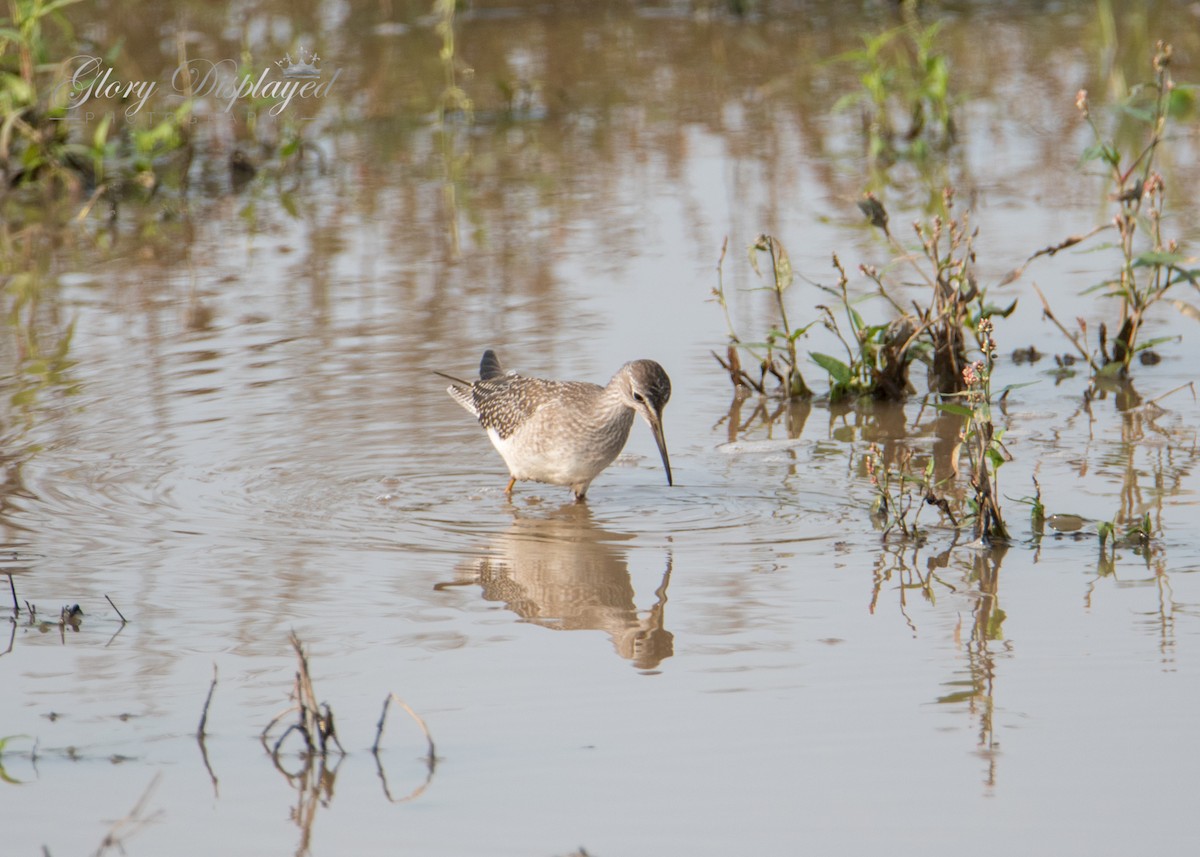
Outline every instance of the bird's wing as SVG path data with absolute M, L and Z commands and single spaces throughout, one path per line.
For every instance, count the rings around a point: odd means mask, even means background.
M 453 385 L 446 388 L 449 395 L 464 408 L 477 417 L 479 414 L 474 401 L 472 386 L 464 387 Z
M 548 395 L 547 390 L 555 382 L 509 374 L 478 381 L 471 388 L 473 403 L 481 425 L 486 429 L 495 430 L 502 439 L 508 438 L 546 402 L 553 400 L 553 395 Z

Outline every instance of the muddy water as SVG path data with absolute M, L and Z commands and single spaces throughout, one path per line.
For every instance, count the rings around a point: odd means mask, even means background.
M 233 57 L 245 41 L 261 67 L 304 42 L 343 73 L 323 103 L 298 104 L 306 139 L 322 153 L 291 166 L 254 147 L 245 104 L 203 115 L 192 190 L 68 223 L 79 201 L 6 223 L 7 272 L 26 271 L 38 286 L 5 332 L 3 560 L 21 604 L 0 662 L 6 854 L 92 854 L 113 826 L 129 854 L 568 854 L 688 854 L 1010 851 L 1121 854 L 1193 843 L 1200 629 L 1195 479 L 1199 409 L 1191 392 L 1200 330 L 1166 305 L 1150 317 L 1163 362 L 1136 369 L 1138 404 L 1112 394 L 1085 403 L 1086 375 L 1002 359 L 999 383 L 1020 384 L 997 415 L 1013 457 L 999 476 L 1014 541 L 1006 550 L 981 550 L 927 508 L 925 541 L 881 540 L 861 459 L 871 446 L 946 466 L 958 422 L 922 406 L 739 403 L 710 354 L 726 335 L 719 307 L 707 301 L 722 243 L 735 324 L 750 339 L 773 322 L 743 250 L 763 230 L 781 237 L 803 277 L 831 285 L 829 255 L 883 266 L 891 254 L 862 224 L 853 200 L 873 181 L 904 224 L 934 178 L 903 164 L 871 178 L 851 117 L 831 109 L 854 79 L 826 61 L 889 12 L 774 8 L 742 21 L 715 7 L 625 7 L 595 11 L 477 5 L 458 18 L 458 80 L 476 102 L 473 122 L 432 118 L 446 78 L 427 9 L 314 7 L 309 18 L 264 3 L 240 17 L 146 5 L 105 20 L 78 10 L 78 31 L 105 46 L 126 35 L 123 76 L 168 78 L 181 32 L 192 56 Z M 1037 249 L 1107 219 L 1102 185 L 1076 167 L 1083 144 L 1073 94 L 1143 75 L 1149 42 L 1109 44 L 1090 7 L 1050 13 L 967 8 L 948 18 L 943 41 L 963 95 L 960 141 L 943 170 L 975 212 L 980 281 L 994 282 Z M 649 432 L 638 424 L 626 452 L 576 507 L 566 489 L 522 483 L 509 503 L 504 465 L 432 371 L 470 376 L 485 346 L 528 373 L 605 381 L 624 360 L 648 356 L 667 366 L 675 389 L 664 420 L 677 485 L 668 488 Z M 1112 271 L 1112 255 L 1061 253 L 994 295 L 1019 309 L 996 327 L 1002 354 L 1033 344 L 1048 355 L 1068 350 L 1028 286 L 1036 280 L 1063 318 L 1111 319 L 1111 306 L 1081 292 Z M 288 632 L 305 641 L 318 699 L 331 705 L 346 756 L 307 769 L 291 743 L 275 765 L 258 736 L 288 704 L 296 664 Z M 1168 165 L 1175 233 L 1194 240 L 1195 126 L 1179 125 Z M 1121 33 L 1170 34 L 1186 64 L 1192 11 L 1167 4 L 1151 13 L 1113 12 Z M 1150 548 L 1099 552 L 1095 523 L 1150 514 L 1155 536 Z M 425 719 L 437 745 L 434 767 L 415 723 L 393 709 L 377 757 L 370 752 L 384 699 L 394 691 Z M 1037 477 L 1049 512 L 1081 516 L 1078 532 L 1035 531 L 1022 504 Z M 236 190 L 222 166 L 235 141 L 264 162 L 259 176 Z M 789 296 L 800 317 L 829 296 L 799 282 Z M 203 744 L 194 736 L 217 668 Z M 803 348 L 831 352 L 837 345 L 816 330 Z M 79 603 L 83 617 L 60 624 L 59 607 Z

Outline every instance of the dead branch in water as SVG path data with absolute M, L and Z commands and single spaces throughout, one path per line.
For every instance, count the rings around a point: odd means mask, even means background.
M 218 670 L 216 664 L 214 663 L 213 675 L 202 711 L 202 716 L 200 720 L 197 732 L 196 737 L 202 741 L 206 736 L 206 726 L 209 709 L 218 679 Z
M 105 598 L 112 607 L 117 614 L 121 621 L 122 625 L 128 624 L 126 619 L 109 596 L 105 593 Z
M 346 754 L 336 734 L 333 712 L 327 703 L 317 703 L 306 656 L 301 642 L 293 631 L 288 636 L 298 658 L 298 669 L 296 673 L 293 694 L 296 703 L 272 719 L 264 729 L 261 738 L 265 746 L 269 732 L 276 724 L 290 713 L 298 712 L 299 716 L 296 723 L 291 724 L 279 737 L 268 751 L 277 764 L 283 741 L 293 732 L 299 733 L 303 739 L 309 756 L 327 757 L 332 741 L 341 755 Z
M 218 677 L 218 666 L 214 663 L 213 675 L 203 708 L 196 736 L 204 765 L 210 777 L 214 790 L 214 795 L 219 796 L 219 787 L 218 780 L 209 761 L 206 744 L 206 727 L 209 709 L 217 683 Z
M 425 791 L 432 779 L 437 760 L 434 741 L 424 719 L 393 691 L 385 699 L 377 727 L 375 741 L 371 749 L 376 761 L 378 774 L 382 782 L 385 795 L 390 802 L 405 802 L 416 798 Z M 428 750 L 426 757 L 427 773 L 425 781 L 408 795 L 398 800 L 392 798 L 379 756 L 379 751 L 389 706 L 393 700 L 399 706 L 404 709 L 420 728 L 427 742 Z

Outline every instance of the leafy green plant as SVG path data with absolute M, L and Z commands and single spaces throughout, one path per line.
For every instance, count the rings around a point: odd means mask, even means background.
M 1136 552 L 1148 548 L 1153 538 L 1153 524 L 1150 514 L 1146 513 L 1142 517 L 1130 522 L 1119 536 L 1116 524 L 1110 521 L 1102 521 L 1097 523 L 1097 531 L 1100 547 L 1102 553 L 1106 551 L 1115 552 L 1117 547 L 1133 548 Z
M 954 142 L 955 129 L 951 108 L 949 67 L 945 56 L 934 48 L 941 27 L 940 21 L 922 29 L 917 22 L 913 5 L 905 3 L 906 22 L 901 26 L 876 35 L 863 37 L 863 48 L 840 55 L 834 60 L 854 66 L 860 89 L 842 96 L 835 105 L 835 111 L 859 107 L 870 161 L 889 163 L 900 159 L 923 160 L 933 152 L 947 148 Z
M 89 166 L 86 149 L 69 142 L 66 124 L 60 121 L 63 105 L 55 102 L 54 85 L 47 85 L 54 77 L 61 76 L 62 64 L 50 64 L 45 25 L 52 22 L 64 36 L 70 37 L 70 26 L 60 11 L 79 0 L 10 0 L 8 17 L 0 20 L 0 160 L 7 184 L 19 184 L 42 180 L 48 176 L 61 180 L 77 190 L 81 186 L 80 173 Z
M 964 390 L 952 401 L 941 402 L 938 406 L 943 411 L 961 416 L 964 422 L 959 441 L 953 453 L 955 471 L 959 468 L 964 451 L 967 457 L 972 493 L 969 503 L 975 539 L 988 543 L 1008 541 L 1009 535 L 1000 509 L 997 476 L 998 469 L 1011 458 L 1003 443 L 1003 430 L 995 427 L 992 418 L 991 406 L 992 402 L 991 379 L 995 366 L 995 343 L 991 336 L 992 322 L 988 317 L 977 322 L 982 358 L 963 368 Z
M 726 359 L 713 354 L 729 374 L 735 386 L 748 386 L 761 394 L 767 392 L 767 375 L 774 377 L 779 383 L 774 392 L 786 399 L 809 399 L 813 394 L 800 371 L 797 342 L 815 322 L 795 329 L 790 325 L 784 295 L 793 282 L 794 274 L 789 257 L 782 243 L 773 236 L 761 234 L 749 248 L 749 261 L 756 274 L 762 276 L 758 254 L 766 254 L 771 264 L 771 283 L 768 288 L 774 295 L 779 324 L 767 332 L 765 341 L 761 343 L 742 343 L 733 326 L 723 285 L 723 265 L 726 249 L 723 243 L 718 269 L 718 283 L 712 292 L 714 299 L 722 306 L 729 329 L 729 342 Z M 744 349 L 759 360 L 760 375 L 756 381 L 741 365 L 739 349 Z
M 131 132 L 132 154 L 132 166 L 136 175 L 140 176 L 140 183 L 152 185 L 155 181 L 154 177 L 156 161 L 183 149 L 190 154 L 189 141 L 186 124 L 193 106 L 190 100 L 182 104 L 155 124 L 146 128 L 134 127 Z M 186 166 L 183 171 L 186 176 Z
M 187 127 L 192 107 L 191 98 L 149 127 L 133 123 L 114 126 L 114 112 L 104 113 L 94 127 L 67 121 L 71 88 L 70 59 L 53 62 L 51 43 L 69 45 L 74 35 L 61 11 L 79 0 L 9 0 L 10 17 L 0 20 L 0 163 L 5 187 L 43 187 L 49 194 L 64 186 L 74 198 L 84 191 L 95 191 L 83 211 L 88 211 L 98 195 L 109 188 L 126 186 L 125 179 L 132 179 L 132 185 L 153 188 L 158 185 L 164 157 L 182 150 L 185 156 L 179 173 L 181 185 L 185 188 L 191 149 Z M 50 39 L 49 25 L 54 24 L 58 38 Z
M 900 400 L 913 390 L 908 375 L 910 365 L 921 352 L 922 342 L 913 337 L 914 328 L 911 316 L 902 313 L 888 322 L 868 324 L 856 309 L 848 291 L 848 277 L 835 253 L 832 264 L 839 274 L 836 289 L 820 286 L 838 298 L 845 315 L 852 341 L 847 340 L 832 309 L 825 305 L 815 306 L 821 312 L 825 327 L 837 337 L 846 351 L 846 362 L 828 354 L 813 352 L 809 357 L 830 375 L 830 401 L 867 396 L 890 400 Z
M 744 386 L 763 394 L 769 391 L 768 375 L 778 380 L 774 391 L 785 398 L 810 398 L 812 394 L 799 370 L 797 342 L 819 321 L 843 344 L 845 359 L 821 352 L 810 352 L 810 359 L 828 373 L 831 401 L 867 396 L 899 401 L 914 391 L 909 378 L 911 366 L 919 360 L 928 366 L 928 390 L 944 398 L 962 393 L 969 341 L 982 318 L 1007 317 L 1016 308 L 1015 300 L 1005 308 L 991 305 L 973 276 L 975 231 L 967 214 L 956 216 L 953 209 L 954 189 L 946 188 L 941 196 L 944 215 L 935 215 L 928 223 L 914 222 L 913 227 L 922 251 L 913 254 L 890 233 L 888 211 L 874 194 L 866 194 L 859 204 L 871 224 L 882 231 L 896 255 L 896 264 L 908 265 L 931 289 L 928 303 L 912 302 L 910 311 L 892 293 L 885 272 L 865 263 L 858 269 L 875 287 L 871 295 L 852 298 L 845 270 L 835 254 L 832 261 L 839 278 L 834 287 L 818 286 L 839 300 L 839 312 L 824 304 L 815 305 L 821 316 L 804 326 L 792 327 L 784 297 L 795 279 L 789 256 L 778 238 L 761 234 L 750 248 L 750 262 L 760 277 L 759 257 L 764 255 L 771 261 L 769 290 L 773 293 L 779 321 L 762 343 L 743 343 L 733 325 L 723 284 L 724 244 L 718 264 L 718 282 L 711 295 L 722 308 L 730 334 L 726 356 L 714 355 L 737 386 Z M 857 304 L 873 295 L 884 298 L 895 312 L 891 319 L 869 323 L 857 309 Z M 758 378 L 742 365 L 743 349 L 759 362 Z M 845 316 L 846 333 L 838 320 L 841 312 Z
M 1041 490 L 1037 478 L 1033 476 L 1034 495 L 1015 499 L 1015 501 L 1029 506 L 1030 510 L 1031 527 L 1035 536 L 1041 536 L 1044 532 L 1046 521 L 1046 510 L 1042 500 Z
M 1057 319 L 1040 289 L 1045 315 L 1055 324 L 1092 368 L 1093 376 L 1127 378 L 1134 356 L 1166 340 L 1162 338 L 1145 340 L 1139 339 L 1147 312 L 1175 286 L 1186 282 L 1200 290 L 1200 269 L 1189 267 L 1196 260 L 1181 251 L 1177 241 L 1166 238 L 1164 234 L 1165 179 L 1154 169 L 1157 153 L 1164 142 L 1169 119 L 1195 100 L 1189 88 L 1177 86 L 1171 75 L 1172 46 L 1159 41 L 1152 61 L 1154 76 L 1150 83 L 1133 88 L 1118 105 L 1118 114 L 1142 129 L 1141 139 L 1133 155 L 1124 153 L 1113 137 L 1103 133 L 1097 123 L 1086 90 L 1079 90 L 1075 105 L 1092 132 L 1094 141 L 1083 153 L 1083 162 L 1098 162 L 1105 167 L 1116 212 L 1110 225 L 1096 228 L 1084 238 L 1114 227 L 1117 231 L 1121 265 L 1116 275 L 1093 286 L 1088 292 L 1098 292 L 1120 303 L 1115 336 L 1103 322 L 1097 329 L 1095 351 L 1087 345 L 1088 325 L 1080 320 L 1078 330 L 1070 330 Z M 1200 321 L 1200 309 L 1181 300 L 1171 302 L 1183 314 Z M 1079 237 L 1047 249 L 1050 254 L 1084 239 Z
M 935 215 L 926 223 L 915 221 L 912 226 L 922 252 L 916 254 L 903 247 L 890 230 L 887 209 L 874 194 L 867 193 L 858 204 L 871 224 L 881 231 L 897 256 L 897 262 L 906 264 L 929 286 L 931 295 L 927 304 L 913 303 L 915 314 L 910 312 L 892 295 L 881 271 L 872 265 L 861 265 L 859 270 L 875 284 L 876 292 L 888 301 L 902 322 L 894 322 L 891 363 L 892 380 L 907 379 L 907 365 L 919 359 L 928 365 L 928 389 L 944 397 L 958 395 L 966 388 L 963 372 L 967 365 L 968 337 L 977 330 L 980 320 L 996 316 L 1007 317 L 1016 309 L 1016 301 L 1003 308 L 987 303 L 985 289 L 978 285 L 973 273 L 975 260 L 974 241 L 977 231 L 971 226 L 969 212 L 956 217 L 954 210 L 954 189 L 947 187 L 942 192 L 942 214 Z M 908 335 L 903 340 L 894 333 L 896 326 Z

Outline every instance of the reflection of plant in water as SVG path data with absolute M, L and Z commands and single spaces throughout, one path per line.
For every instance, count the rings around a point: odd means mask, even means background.
M 908 613 L 908 593 L 916 591 L 930 604 L 935 604 L 937 597 L 936 585 L 949 592 L 958 592 L 957 588 L 937 574 L 936 569 L 945 568 L 948 562 L 950 548 L 924 561 L 928 571 L 923 576 L 919 570 L 920 540 L 903 544 L 885 545 L 876 558 L 869 611 L 874 614 L 878 604 L 883 585 L 895 579 L 900 612 L 915 636 L 917 630 L 916 625 Z M 907 556 L 908 544 L 912 545 L 911 556 Z
M 962 372 L 967 389 L 936 407 L 945 414 L 963 419 L 950 453 L 950 474 L 943 480 L 935 478 L 936 460 L 930 456 L 920 472 L 914 472 L 911 451 L 904 450 L 891 465 L 884 463 L 876 445 L 872 444 L 862 463 L 876 494 L 871 511 L 885 537 L 894 529 L 907 538 L 920 538 L 923 534 L 916 524 L 921 505 L 936 505 L 949 519 L 951 526 L 956 528 L 960 525 L 949 501 L 935 490 L 959 477 L 964 450 L 970 479 L 971 494 L 967 499 L 969 514 L 964 520 L 972 523 L 975 538 L 988 542 L 1008 540 L 1008 534 L 1000 508 L 996 471 L 1010 456 L 1002 442 L 1003 434 L 993 423 L 991 408 L 993 398 L 990 381 L 994 367 L 995 351 L 991 320 L 985 317 L 979 321 L 977 329 L 983 359 L 967 365 Z M 1033 501 L 1035 514 L 1041 514 L 1040 493 Z
M 938 703 L 965 704 L 972 715 L 978 718 L 978 751 L 987 762 L 986 784 L 995 786 L 997 758 L 994 728 L 994 718 L 997 674 L 995 655 L 991 646 L 1004 641 L 1002 626 L 1007 616 L 999 605 L 999 570 L 1008 547 L 1001 545 L 985 551 L 971 552 L 971 566 L 969 577 L 976 595 L 969 637 L 964 641 L 968 665 L 968 681 L 955 683 L 964 688 L 939 697 Z
M 795 439 L 800 437 L 812 409 L 812 403 L 808 400 L 772 400 L 760 396 L 753 403 L 749 416 L 744 416 L 743 409 L 749 397 L 745 387 L 738 387 L 728 410 L 713 427 L 727 426 L 727 440 L 731 443 L 738 441 L 742 435 L 750 431 L 757 425 L 762 425 L 769 440 L 773 437 L 776 424 L 782 422 L 788 439 Z
M 86 150 L 69 142 L 67 124 L 57 120 L 62 118 L 62 106 L 53 104 L 46 90 L 53 91 L 54 86 L 44 86 L 45 70 L 52 67 L 56 77 L 62 78 L 64 65 L 50 66 L 44 24 L 53 22 L 63 35 L 70 39 L 70 26 L 60 12 L 77 0 L 14 0 L 9 4 L 10 18 L 0 19 L 0 117 L 4 118 L 0 132 L 0 163 L 4 170 L 5 185 L 47 180 L 48 187 L 56 180 L 77 192 L 83 185 L 82 175 L 90 166 Z
M 79 390 L 71 372 L 75 364 L 70 355 L 74 331 L 74 321 L 64 322 L 57 315 L 57 283 L 49 279 L 45 271 L 45 234 L 41 227 L 31 226 L 14 233 L 6 226 L 0 226 L 0 293 L 5 321 L 11 335 L 13 365 L 7 386 L 10 404 L 21 417 L 24 429 L 30 429 L 47 393 L 70 396 Z
M 458 0 L 435 0 L 433 10 L 437 20 L 435 30 L 442 40 L 439 56 L 442 65 L 444 77 L 443 91 L 438 101 L 436 128 L 436 135 L 439 139 L 444 171 L 443 186 L 443 197 L 445 201 L 452 256 L 456 258 L 460 250 L 460 241 L 458 219 L 458 187 L 464 183 L 469 152 L 456 152 L 457 131 L 449 126 L 447 116 L 456 113 L 468 126 L 473 122 L 474 108 L 472 100 L 458 83 L 457 74 L 461 61 L 456 55 L 455 18 Z M 469 76 L 473 71 L 465 66 L 463 72 Z
M 869 159 L 885 165 L 900 159 L 922 161 L 935 151 L 947 149 L 954 141 L 955 129 L 950 107 L 949 69 L 946 57 L 935 49 L 934 43 L 941 28 L 940 21 L 922 29 L 917 25 L 914 4 L 905 4 L 906 22 L 900 27 L 872 36 L 863 36 L 863 49 L 843 54 L 835 59 L 853 65 L 858 75 L 860 89 L 843 96 L 835 105 L 835 110 L 859 106 Z
M 1079 91 L 1075 105 L 1093 133 L 1095 143 L 1084 152 L 1084 161 L 1098 161 L 1106 167 L 1116 210 L 1112 224 L 1118 231 L 1121 266 L 1116 277 L 1102 281 L 1091 289 L 1120 302 L 1117 333 L 1111 337 L 1107 325 L 1100 324 L 1096 334 L 1097 352 L 1089 350 L 1087 324 L 1081 320 L 1077 331 L 1070 330 L 1057 319 L 1039 289 L 1046 317 L 1055 323 L 1099 377 L 1126 377 L 1135 354 L 1143 353 L 1165 339 L 1138 340 L 1148 310 L 1165 297 L 1173 286 L 1186 282 L 1200 289 L 1200 269 L 1186 267 L 1196 260 L 1180 251 L 1177 241 L 1166 239 L 1162 230 L 1166 191 L 1162 176 L 1154 170 L 1155 157 L 1165 138 L 1168 119 L 1193 97 L 1175 85 L 1170 72 L 1172 50 L 1169 44 L 1158 42 L 1153 60 L 1154 79 L 1144 86 L 1134 87 L 1120 105 L 1122 116 L 1135 118 L 1144 128 L 1144 139 L 1136 153 L 1127 156 L 1096 124 L 1086 90 Z M 1200 321 L 1200 309 L 1181 300 L 1172 303 L 1183 314 Z M 1060 248 L 1083 239 L 1068 239 Z

